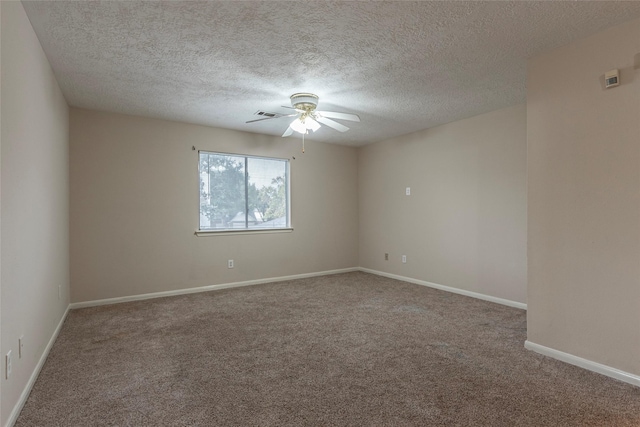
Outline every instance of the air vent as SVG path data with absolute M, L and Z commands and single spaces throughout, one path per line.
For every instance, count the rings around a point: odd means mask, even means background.
M 281 114 L 262 111 L 260 111 L 260 110 L 256 112 L 255 115 L 260 116 L 273 118 L 274 117 L 280 117 L 281 115 Z

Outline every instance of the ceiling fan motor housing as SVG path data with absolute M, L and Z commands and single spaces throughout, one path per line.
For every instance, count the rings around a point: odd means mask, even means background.
M 301 110 L 310 111 L 315 110 L 318 102 L 319 97 L 316 95 L 308 93 L 297 93 L 290 96 L 292 106 L 297 109 Z

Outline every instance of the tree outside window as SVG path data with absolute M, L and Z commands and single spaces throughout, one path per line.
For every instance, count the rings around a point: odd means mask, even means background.
M 200 194 L 200 230 L 229 230 L 265 228 L 289 228 L 289 187 L 288 160 L 223 154 L 200 151 L 199 156 Z

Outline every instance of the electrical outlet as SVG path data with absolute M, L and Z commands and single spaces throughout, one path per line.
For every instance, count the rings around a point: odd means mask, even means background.
M 19 358 L 22 358 L 23 354 L 24 346 L 24 335 L 21 335 L 19 339 Z
M 5 371 L 6 379 L 9 379 L 11 374 L 12 366 L 12 362 L 11 349 L 6 355 Z
M 410 187 L 406 187 L 405 193 L 408 197 L 411 193 L 411 191 Z
M 387 253 L 385 253 L 384 259 L 387 260 L 389 259 L 389 254 Z
M 406 263 L 407 262 L 407 258 L 406 255 L 402 255 L 402 263 Z
M 230 269 L 234 268 L 234 260 L 230 259 L 229 261 L 228 259 L 228 268 Z

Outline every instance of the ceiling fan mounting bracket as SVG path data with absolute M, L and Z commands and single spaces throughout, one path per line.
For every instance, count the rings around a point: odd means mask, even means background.
M 319 97 L 317 95 L 309 93 L 297 93 L 290 96 L 291 103 L 294 108 L 308 112 L 315 110 L 317 106 L 318 101 Z

